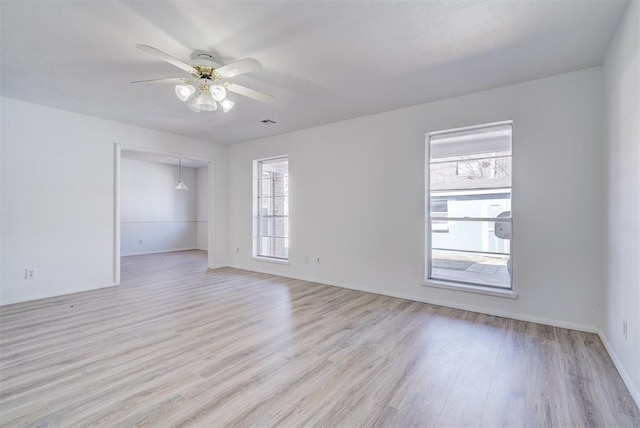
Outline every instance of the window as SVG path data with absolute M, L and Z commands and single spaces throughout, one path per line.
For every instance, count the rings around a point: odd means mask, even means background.
M 448 211 L 448 199 L 438 199 L 434 198 L 430 200 L 431 212 L 432 217 L 447 217 Z M 448 222 L 444 221 L 434 220 L 432 224 L 432 232 L 448 232 Z
M 254 222 L 254 256 L 286 261 L 289 257 L 289 205 L 288 156 L 254 161 L 255 177 Z
M 426 198 L 429 207 L 426 220 L 427 279 L 462 284 L 503 289 L 512 289 L 511 261 L 512 229 L 511 205 L 512 191 L 512 123 L 501 123 L 449 131 L 434 132 L 427 136 L 426 183 Z

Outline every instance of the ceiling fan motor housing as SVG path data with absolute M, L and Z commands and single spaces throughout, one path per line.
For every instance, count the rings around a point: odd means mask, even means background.
M 207 66 L 214 67 L 218 66 L 213 56 L 207 53 L 199 53 L 195 58 L 191 60 L 190 64 L 193 66 L 199 65 L 203 66 Z
M 214 60 L 213 56 L 207 53 L 198 53 L 197 57 L 190 62 L 190 65 L 196 69 L 199 74 L 198 78 L 213 80 L 217 80 L 220 78 L 215 72 L 215 68 L 219 66 Z

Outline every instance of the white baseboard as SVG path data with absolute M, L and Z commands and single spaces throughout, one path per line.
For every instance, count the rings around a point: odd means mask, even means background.
M 18 303 L 22 303 L 32 301 L 48 298 L 65 296 L 68 295 L 78 293 L 105 288 L 114 287 L 114 283 L 109 285 L 105 285 L 95 286 L 79 290 L 67 290 L 59 291 L 48 293 L 44 293 L 32 296 L 21 298 L 0 301 L 0 306 L 4 306 Z
M 194 247 L 187 247 L 185 248 L 180 248 L 166 249 L 153 251 L 149 251 L 137 252 L 133 253 L 121 254 L 122 257 L 130 256 L 145 255 L 173 252 L 175 252 L 193 250 L 197 250 L 200 248 Z
M 640 408 L 640 391 L 633 381 L 625 368 L 622 363 L 615 350 L 602 329 L 598 329 L 597 333 L 604 345 L 614 364 L 637 406 Z
M 338 282 L 322 280 L 321 279 L 284 274 L 267 269 L 256 269 L 252 267 L 246 267 L 238 265 L 230 265 L 229 267 L 279 276 L 344 288 L 392 297 L 393 297 L 457 309 L 524 321 L 542 324 L 590 333 L 598 333 L 598 328 L 594 326 L 575 323 L 564 321 L 505 311 L 490 309 L 478 306 L 461 304 L 454 302 L 443 300 L 425 298 L 421 296 L 376 289 Z

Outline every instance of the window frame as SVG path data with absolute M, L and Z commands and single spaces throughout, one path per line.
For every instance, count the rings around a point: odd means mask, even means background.
M 514 183 L 513 177 L 514 141 L 514 128 L 512 120 L 489 123 L 430 132 L 426 134 L 425 143 L 425 201 L 425 260 L 425 267 L 423 285 L 439 288 L 470 292 L 500 297 L 516 299 L 517 294 L 514 288 L 513 266 L 510 275 L 509 288 L 449 279 L 432 278 L 432 252 L 433 248 L 432 241 L 433 232 L 437 233 L 440 231 L 432 230 L 432 221 L 444 220 L 437 216 L 432 216 L 431 207 L 431 152 L 432 148 L 431 139 L 436 136 L 461 132 L 466 132 L 507 125 L 511 127 L 511 173 L 510 194 L 511 216 L 507 220 L 511 226 L 512 233 L 509 245 L 509 254 L 511 261 L 514 257 L 513 232 L 514 228 L 513 213 L 514 205 L 513 201 Z M 450 221 L 495 221 L 495 218 L 475 217 L 446 217 Z M 456 176 L 458 176 L 458 168 L 456 164 Z
M 262 171 L 262 166 L 266 163 L 282 161 L 286 160 L 287 166 L 287 180 L 289 180 L 289 157 L 287 154 L 272 157 L 253 160 L 253 229 L 252 258 L 256 260 L 282 264 L 289 264 L 290 255 L 287 250 L 287 257 L 281 257 L 263 254 L 260 230 L 261 219 L 268 218 L 282 218 L 286 220 L 286 229 L 290 233 L 289 220 L 290 214 L 287 208 L 286 214 L 275 214 L 274 208 L 274 214 L 266 215 L 261 215 L 261 200 L 265 197 L 261 195 Z M 288 191 L 287 194 L 281 197 L 285 198 L 285 204 L 288 206 L 290 199 Z M 277 237 L 290 241 L 289 233 Z M 280 196 L 271 195 L 275 198 Z M 289 247 L 287 241 L 287 249 Z

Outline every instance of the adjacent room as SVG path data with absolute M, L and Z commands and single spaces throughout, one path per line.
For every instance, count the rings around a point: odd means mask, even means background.
M 191 252 L 206 261 L 209 243 L 208 208 L 210 201 L 208 190 L 209 167 L 207 162 L 173 157 L 149 152 L 121 150 L 118 169 L 119 191 L 116 195 L 120 209 L 119 245 L 121 266 L 120 279 L 124 281 L 145 273 L 138 270 L 152 254 L 164 254 L 160 258 L 152 257 L 160 263 L 151 265 L 161 269 L 166 262 L 177 257 L 184 256 L 183 252 Z M 201 268 L 206 271 L 207 267 L 205 262 Z
M 0 1 L 0 426 L 384 426 L 494 427 L 553 426 L 640 427 L 640 0 L 226 1 L 22 1 Z

